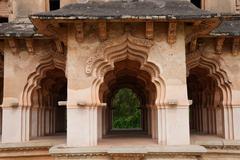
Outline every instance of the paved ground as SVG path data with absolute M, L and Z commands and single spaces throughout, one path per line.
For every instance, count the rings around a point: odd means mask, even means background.
M 114 135 L 105 137 L 101 140 L 98 142 L 99 146 L 130 146 L 134 145 L 139 146 L 146 146 L 144 145 L 152 146 L 156 146 L 157 142 L 151 139 L 151 137 L 144 135 L 136 135 L 132 134 L 128 135 L 125 134 L 121 135 Z M 66 142 L 66 135 L 62 134 L 58 134 L 60 135 L 51 136 L 39 137 L 35 139 L 33 139 L 29 142 L 10 144 L 4 144 L 0 145 L 0 147 L 11 147 L 16 146 L 14 147 L 21 146 L 51 146 L 61 144 L 65 144 Z M 229 144 L 233 143 L 234 144 L 240 144 L 240 141 L 227 141 L 220 137 L 215 136 L 211 135 L 207 135 L 193 134 L 195 135 L 191 135 L 191 144 L 193 145 L 197 144 L 198 145 L 205 145 L 229 143 Z

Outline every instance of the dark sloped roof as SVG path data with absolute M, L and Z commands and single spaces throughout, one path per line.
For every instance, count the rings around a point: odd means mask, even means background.
M 210 33 L 210 35 L 215 36 L 240 36 L 240 20 L 223 20 L 221 24 L 215 29 Z
M 39 18 L 42 19 L 157 19 L 177 19 L 181 20 L 188 19 L 210 18 L 216 16 L 217 14 L 206 11 L 201 10 L 188 1 L 170 0 L 146 0 L 142 1 L 136 0 L 134 1 L 121 1 L 97 2 L 92 1 L 85 3 L 77 3 L 68 5 L 58 10 L 36 14 L 30 16 L 30 18 L 35 19 Z
M 38 34 L 35 32 L 33 24 L 29 23 L 0 23 L 0 38 L 7 37 L 21 37 L 25 38 L 30 37 L 38 37 L 42 35 Z

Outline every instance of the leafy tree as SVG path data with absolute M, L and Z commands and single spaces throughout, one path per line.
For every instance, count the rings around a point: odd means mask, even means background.
M 141 117 L 140 102 L 137 96 L 132 90 L 127 88 L 122 88 L 124 89 L 120 89 L 113 98 L 112 102 L 113 110 L 113 120 L 112 124 L 113 128 L 117 129 L 121 129 L 140 128 L 141 126 Z

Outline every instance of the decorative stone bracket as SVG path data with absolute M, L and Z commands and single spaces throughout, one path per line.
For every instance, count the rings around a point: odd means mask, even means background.
M 99 37 L 100 40 L 103 41 L 107 40 L 107 25 L 106 21 L 102 21 L 98 23 Z
M 55 38 L 62 42 L 63 42 L 64 45 L 67 46 L 67 27 L 61 26 L 60 24 L 56 23 L 51 23 L 44 21 L 44 22 L 40 20 L 36 20 L 34 21 L 33 22 L 34 26 L 38 27 L 37 28 L 38 33 L 40 33 L 46 36 Z
M 191 41 L 190 46 L 190 53 L 192 53 L 196 51 L 197 47 L 197 39 L 195 39 Z
M 221 22 L 219 18 L 215 18 L 210 20 L 205 20 L 201 22 L 198 22 L 193 25 L 192 31 L 191 33 L 187 35 L 185 40 L 187 44 L 194 40 L 195 39 L 200 36 L 207 35 L 214 29 L 218 26 L 219 26 Z
M 150 22 L 146 22 L 146 38 L 152 40 L 154 37 L 154 24 L 151 20 Z
M 78 22 L 80 23 L 75 23 L 75 27 L 76 31 L 75 35 L 76 41 L 80 43 L 81 42 L 83 42 L 84 38 L 84 26 L 83 22 Z
M 54 41 L 56 46 L 57 52 L 57 53 L 62 54 L 64 54 L 64 46 L 63 46 L 61 41 L 60 40 L 56 40 Z
M 174 45 L 172 44 L 176 43 L 177 29 L 177 22 L 169 22 L 168 33 L 168 40 L 167 40 L 170 45 Z
M 18 50 L 18 44 L 16 39 L 9 39 L 8 42 L 10 48 L 13 54 L 17 54 Z
M 218 54 L 222 54 L 223 45 L 225 40 L 225 37 L 219 37 L 221 38 L 217 38 L 216 45 L 216 53 Z
M 232 49 L 232 53 L 235 57 L 236 56 L 239 54 L 240 50 L 240 38 L 238 37 L 237 37 L 233 39 Z
M 27 39 L 25 40 L 27 49 L 29 53 L 30 54 L 34 54 L 34 40 L 32 39 Z

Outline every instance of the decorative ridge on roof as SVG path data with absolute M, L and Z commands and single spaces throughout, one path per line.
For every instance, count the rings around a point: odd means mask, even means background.
M 84 20 L 88 19 L 93 20 L 103 19 L 107 20 L 126 19 L 136 19 L 145 20 L 143 19 L 158 20 L 168 19 L 171 20 L 182 20 L 199 19 L 203 19 L 210 18 L 218 16 L 218 14 L 207 11 L 202 10 L 196 7 L 188 1 L 166 0 L 146 0 L 142 1 L 116 1 L 100 2 L 90 1 L 86 3 L 76 3 L 65 6 L 58 10 L 30 15 L 30 19 L 56 19 L 73 20 L 75 19 Z

